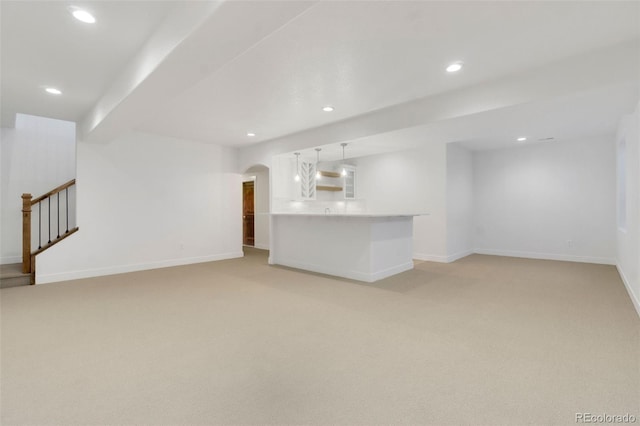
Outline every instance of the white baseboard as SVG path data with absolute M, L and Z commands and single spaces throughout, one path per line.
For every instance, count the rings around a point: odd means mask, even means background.
M 533 252 L 526 252 L 505 250 L 483 249 L 474 249 L 474 253 L 480 254 L 522 258 L 526 258 L 546 260 L 567 261 L 585 263 L 603 264 L 610 265 L 615 265 L 616 263 L 614 259 L 606 258 L 579 256 L 560 254 L 539 253 Z
M 447 256 L 447 263 L 453 262 L 460 259 L 470 255 L 474 253 L 474 251 L 472 250 L 468 250 L 466 251 L 461 252 L 451 255 Z
M 416 260 L 426 261 L 430 261 L 442 263 L 450 263 L 465 257 L 474 253 L 473 249 L 446 256 L 421 254 L 419 253 L 414 253 L 412 257 Z
M 447 263 L 447 256 L 435 255 L 431 255 L 418 253 L 414 253 L 412 256 L 414 260 L 429 261 L 430 261 L 442 263 Z
M 394 275 L 410 270 L 414 268 L 413 262 L 409 262 L 407 263 L 389 268 L 370 274 L 372 278 L 371 283 Z
M 616 267 L 621 278 L 639 317 L 640 317 L 640 301 L 638 298 L 640 295 L 636 295 L 632 290 L 631 285 L 628 280 L 621 267 L 616 263 Z
M 22 263 L 22 256 L 7 256 L 3 257 L 0 257 L 0 264 L 4 265 L 5 264 L 9 264 Z
M 446 256 L 438 255 L 433 255 L 418 253 L 413 253 L 413 260 L 430 261 L 444 263 L 449 263 L 475 253 L 480 254 L 535 259 L 565 261 L 600 264 L 615 265 L 615 259 L 582 256 L 529 252 L 512 251 L 508 250 L 480 249 L 474 249 Z
M 130 265 L 122 265 L 110 267 L 50 274 L 38 274 L 36 271 L 36 284 L 41 284 L 102 276 L 133 272 L 154 269 L 155 269 L 214 261 L 244 257 L 244 252 L 238 252 L 226 253 L 208 256 L 165 260 L 161 261 Z
M 294 261 L 286 259 L 274 259 L 270 258 L 269 263 L 318 273 L 340 277 L 371 283 L 390 276 L 413 269 L 413 261 L 382 270 L 369 273 L 368 272 L 351 270 L 347 271 L 316 264 Z
M 267 250 L 271 249 L 270 248 L 268 244 L 255 244 L 254 247 L 258 249 Z

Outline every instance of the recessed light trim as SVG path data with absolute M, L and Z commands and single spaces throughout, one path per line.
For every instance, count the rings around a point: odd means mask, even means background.
M 70 11 L 74 18 L 82 22 L 92 24 L 96 22 L 95 18 L 92 14 L 85 10 L 73 7 L 70 10 Z
M 247 135 L 249 137 L 255 137 L 256 135 L 256 134 L 252 132 L 248 132 Z
M 52 87 L 48 87 L 44 89 L 46 90 L 45 91 L 50 94 L 57 95 L 61 95 L 62 93 L 59 89 Z
M 334 107 L 329 105 L 325 106 L 321 109 L 325 112 L 330 112 L 334 111 Z
M 527 140 L 527 138 L 525 137 L 518 137 L 517 140 L 519 142 L 523 142 Z
M 447 65 L 446 71 L 450 73 L 454 73 L 459 71 L 461 70 L 463 66 L 463 62 L 459 61 L 457 62 L 451 63 L 448 67 Z

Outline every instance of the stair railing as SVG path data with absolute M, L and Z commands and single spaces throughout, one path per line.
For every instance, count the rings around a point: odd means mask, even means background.
M 73 179 L 39 197 L 33 199 L 31 194 L 26 193 L 22 194 L 23 206 L 22 210 L 23 216 L 23 250 L 22 254 L 23 262 L 23 273 L 31 273 L 31 283 L 35 284 L 35 256 L 49 248 L 79 230 L 77 226 L 70 228 L 69 221 L 69 189 L 75 185 L 76 181 Z M 32 251 L 32 207 L 37 205 L 38 213 L 38 248 Z M 42 230 L 43 220 L 43 204 L 47 204 L 44 207 L 47 220 L 47 232 L 45 236 L 46 241 L 43 245 L 43 234 Z M 61 231 L 60 196 L 64 190 L 64 200 L 63 207 L 65 220 Z M 51 224 L 52 216 L 52 199 L 54 199 L 54 213 L 57 224 L 53 228 Z

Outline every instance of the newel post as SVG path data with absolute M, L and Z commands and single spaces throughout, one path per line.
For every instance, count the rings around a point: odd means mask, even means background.
M 31 205 L 32 195 L 26 193 L 22 195 L 23 204 L 22 211 L 23 222 L 22 239 L 22 245 L 23 249 L 22 254 L 23 262 L 23 273 L 31 273 Z

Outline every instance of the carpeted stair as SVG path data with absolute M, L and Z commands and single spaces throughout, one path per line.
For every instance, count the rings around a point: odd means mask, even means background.
M 5 288 L 21 286 L 26 286 L 30 284 L 30 274 L 26 274 L 22 273 L 22 266 L 21 262 L 16 264 L 12 264 L 0 265 L 0 288 Z

